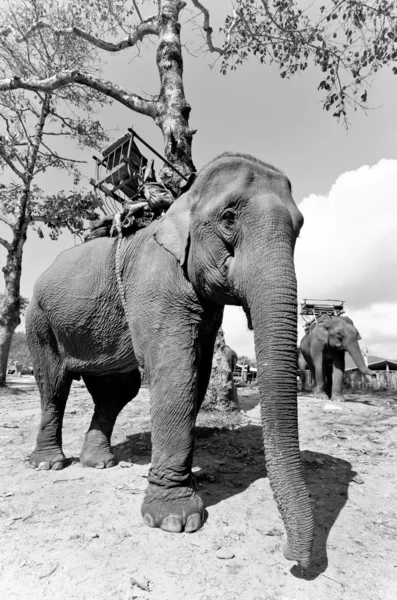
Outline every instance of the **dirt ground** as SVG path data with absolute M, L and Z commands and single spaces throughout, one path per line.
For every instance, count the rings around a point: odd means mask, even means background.
M 316 527 L 313 568 L 303 578 L 299 570 L 282 556 L 283 528 L 266 476 L 262 446 L 257 389 L 239 389 L 242 412 L 236 416 L 200 414 L 197 427 L 195 469 L 199 487 L 209 515 L 203 529 L 193 534 L 172 534 L 150 529 L 141 522 L 140 509 L 150 457 L 150 423 L 148 390 L 144 388 L 136 399 L 121 413 L 112 439 L 120 464 L 109 470 L 82 469 L 77 458 L 92 414 L 92 402 L 82 383 L 75 383 L 68 403 L 64 426 L 64 451 L 75 460 L 64 471 L 41 471 L 28 468 L 27 458 L 33 448 L 39 420 L 39 398 L 32 376 L 11 380 L 9 388 L 0 391 L 1 472 L 0 477 L 0 599 L 5 600 L 51 599 L 56 600 L 135 600 L 210 600 L 218 598 L 228 600 L 395 600 L 397 596 L 397 445 L 396 441 L 397 395 L 385 392 L 370 395 L 350 394 L 344 404 L 323 403 L 308 396 L 299 396 L 300 433 L 302 456 L 314 511 Z

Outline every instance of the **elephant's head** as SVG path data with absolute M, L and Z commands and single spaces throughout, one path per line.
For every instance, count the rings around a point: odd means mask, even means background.
M 341 316 L 334 316 L 320 324 L 326 328 L 328 336 L 328 346 L 337 351 L 348 351 L 362 374 L 367 375 L 373 375 L 373 373 L 365 364 L 358 342 L 361 338 L 361 337 L 353 322 L 349 317 Z
M 313 518 L 304 480 L 299 450 L 297 416 L 296 357 L 297 329 L 297 292 L 293 257 L 295 242 L 304 219 L 292 198 L 290 181 L 281 171 L 247 155 L 225 153 L 203 168 L 190 190 L 174 203 L 161 221 L 155 234 L 157 241 L 173 254 L 184 268 L 197 293 L 206 301 L 217 305 L 232 304 L 243 306 L 250 326 L 254 331 L 259 380 L 266 460 L 269 479 L 285 525 L 288 539 L 284 552 L 286 556 L 305 567 L 309 564 L 313 537 Z

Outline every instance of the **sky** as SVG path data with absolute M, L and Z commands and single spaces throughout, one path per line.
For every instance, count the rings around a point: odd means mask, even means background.
M 193 158 L 197 169 L 225 150 L 247 152 L 284 170 L 292 182 L 294 198 L 305 218 L 305 223 L 297 243 L 295 255 L 299 299 L 317 297 L 345 300 L 346 315 L 352 318 L 362 337 L 361 344 L 369 349 L 369 353 L 397 359 L 397 125 L 395 107 L 397 103 L 397 77 L 391 74 L 391 69 L 379 73 L 369 93 L 370 111 L 350 114 L 350 127 L 348 131 L 321 107 L 321 93 L 316 90 L 322 74 L 313 68 L 289 80 L 281 79 L 274 68 L 260 65 L 254 58 L 235 72 L 222 76 L 214 57 L 196 51 L 204 42 L 194 30 L 184 42 L 184 80 L 186 97 L 192 108 L 190 124 L 197 132 L 193 141 Z M 139 95 L 158 93 L 158 77 L 155 62 L 155 45 L 147 43 L 138 56 L 128 53 L 110 56 L 103 76 Z M 31 231 L 24 252 L 22 283 L 22 294 L 29 298 L 32 294 L 34 281 L 51 264 L 58 253 L 79 241 L 65 232 L 57 242 L 39 239 Z M 162 135 L 152 120 L 115 103 L 102 109 L 97 115 L 113 140 L 131 126 L 161 153 Z M 223 324 L 226 341 L 240 355 L 255 356 L 253 334 L 247 330 L 246 319 L 241 309 L 227 306 Z M 228 0 L 219 0 L 211 10 L 214 32 L 221 26 Z M 56 191 L 66 184 L 58 174 L 46 174 L 45 185 L 49 191 Z M 95 174 L 90 150 L 76 154 L 88 161 L 84 169 L 86 181 Z M 0 267 L 5 263 L 5 250 L 0 246 Z M 303 337 L 303 329 L 300 322 L 298 336 Z M 5 229 L 0 227 L 0 235 L 7 237 Z

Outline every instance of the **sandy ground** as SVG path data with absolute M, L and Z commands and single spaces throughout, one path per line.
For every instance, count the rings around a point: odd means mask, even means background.
M 324 403 L 307 396 L 299 396 L 301 450 L 316 521 L 314 564 L 305 577 L 282 556 L 283 528 L 265 473 L 257 393 L 255 389 L 240 389 L 239 397 L 243 410 L 238 417 L 200 414 L 197 429 L 195 465 L 200 490 L 209 514 L 203 529 L 193 534 L 172 534 L 147 528 L 141 520 L 140 509 L 150 457 L 150 425 L 148 392 L 145 388 L 120 416 L 112 439 L 120 464 L 108 470 L 83 469 L 77 460 L 92 413 L 92 402 L 82 383 L 75 383 L 68 403 L 64 426 L 64 451 L 75 461 L 63 471 L 51 472 L 28 469 L 27 457 L 33 448 L 39 417 L 39 397 L 32 377 L 24 377 L 20 380 L 11 378 L 9 388 L 0 391 L 1 472 L 0 477 L 0 529 L 1 533 L 0 596 L 2 600 L 30 599 L 77 600 L 133 599 L 158 600 L 235 600 L 395 600 L 397 596 L 397 536 L 396 461 L 397 394 L 349 395 L 345 404 Z

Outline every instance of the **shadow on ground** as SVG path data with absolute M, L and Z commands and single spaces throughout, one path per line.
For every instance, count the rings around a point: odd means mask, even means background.
M 215 505 L 246 490 L 255 480 L 266 476 L 261 427 L 250 424 L 235 429 L 203 427 L 196 427 L 196 447 L 194 460 L 197 490 L 202 496 L 207 507 Z M 292 567 L 291 572 L 295 576 L 311 580 L 316 578 L 328 568 L 327 541 L 330 532 L 348 498 L 348 486 L 355 474 L 350 463 L 326 454 L 308 451 L 302 451 L 302 458 L 306 480 L 313 508 L 315 529 L 312 566 L 303 575 L 299 567 Z M 150 461 L 151 447 L 150 432 L 141 433 L 127 436 L 126 440 L 112 448 L 118 460 L 125 460 L 140 464 L 146 464 Z

